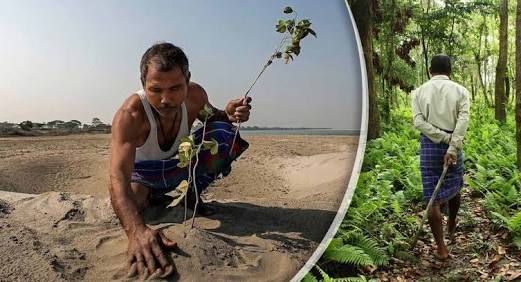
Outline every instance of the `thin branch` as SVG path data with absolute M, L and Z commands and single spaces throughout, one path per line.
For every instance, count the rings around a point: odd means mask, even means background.
M 191 227 L 192 229 L 194 226 L 196 213 L 199 202 L 199 197 L 196 180 L 196 170 L 199 160 L 199 153 L 204 141 L 206 126 L 208 118 L 208 115 L 206 115 L 205 120 L 203 126 L 203 130 L 201 139 L 201 143 L 197 146 L 196 157 L 196 161 L 192 172 L 193 174 L 193 185 L 195 193 L 196 198 L 196 202 L 194 207 L 193 212 Z

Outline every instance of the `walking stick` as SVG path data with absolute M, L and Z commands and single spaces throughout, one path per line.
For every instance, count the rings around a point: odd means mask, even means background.
M 431 208 L 442 185 L 449 166 L 446 162 L 444 165 L 443 171 L 430 199 L 419 226 L 417 231 L 410 245 L 412 247 L 409 249 L 413 250 L 415 247 L 419 238 L 420 233 L 424 224 L 426 218 L 428 218 L 428 213 Z

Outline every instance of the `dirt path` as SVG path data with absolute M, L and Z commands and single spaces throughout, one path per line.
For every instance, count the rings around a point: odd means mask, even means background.
M 377 278 L 381 281 L 521 281 L 521 251 L 508 244 L 506 231 L 495 230 L 490 220 L 486 217 L 482 198 L 471 197 L 468 187 L 464 187 L 462 195 L 462 204 L 458 216 L 459 223 L 456 233 L 456 243 L 448 246 L 452 258 L 443 263 L 433 257 L 435 246 L 429 227 L 425 226 L 426 233 L 422 234 L 413 255 L 418 258 L 418 263 L 395 260 L 388 266 L 369 275 Z M 499 277 L 502 280 L 494 280 Z M 446 219 L 443 225 L 446 226 Z

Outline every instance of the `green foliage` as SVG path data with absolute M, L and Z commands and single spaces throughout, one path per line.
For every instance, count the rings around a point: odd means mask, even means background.
M 413 127 L 410 110 L 405 109 L 393 111 L 393 119 L 389 124 L 383 127 L 384 131 L 382 137 L 368 142 L 362 169 L 350 207 L 336 237 L 332 240 L 320 262 L 329 266 L 328 271 L 332 275 L 346 263 L 361 273 L 364 267 L 387 265 L 390 257 L 414 262 L 418 260 L 410 249 L 409 240 L 418 228 L 419 218 L 415 215 L 422 207 L 422 186 L 419 168 L 419 132 Z M 484 203 L 487 214 L 497 227 L 508 230 L 512 243 L 521 249 L 521 176 L 516 167 L 515 125 L 512 117 L 503 125 L 496 124 L 492 109 L 476 106 L 471 112 L 469 128 L 464 142 L 465 166 L 465 181 L 471 189 L 484 196 Z
M 189 186 L 188 182 L 185 180 L 183 180 L 176 188 L 174 191 L 167 193 L 166 194 L 174 197 L 177 196 L 173 202 L 168 205 L 168 207 L 172 207 L 177 206 L 180 202 L 187 194 Z
M 183 168 L 183 167 L 187 167 L 191 161 L 193 155 L 193 151 L 196 149 L 193 138 L 193 134 L 188 136 L 184 137 L 181 138 L 181 142 L 179 146 L 178 153 L 180 162 L 179 162 L 177 166 Z
M 379 113 L 384 121 L 381 137 L 367 142 L 363 165 L 351 204 L 338 233 L 327 249 L 319 263 L 327 266 L 328 274 L 333 275 L 341 269 L 351 268 L 350 274 L 362 273 L 370 263 L 383 265 L 393 257 L 402 260 L 415 261 L 416 257 L 410 250 L 409 240 L 417 229 L 420 220 L 416 215 L 422 208 L 422 186 L 419 168 L 419 132 L 413 127 L 411 113 L 409 109 L 410 99 L 406 94 L 430 78 L 428 72 L 431 56 L 444 52 L 453 58 L 451 79 L 465 86 L 470 91 L 472 100 L 470 123 L 464 142 L 465 170 L 465 182 L 475 195 L 481 195 L 486 214 L 497 227 L 508 231 L 511 242 L 521 250 L 521 176 L 516 166 L 515 122 L 512 114 L 502 126 L 494 121 L 493 102 L 494 69 L 498 54 L 498 0 L 479 0 L 461 1 L 453 0 L 427 1 L 383 0 L 372 2 L 373 29 L 369 37 L 372 41 L 374 76 L 373 84 L 376 92 Z M 510 17 L 509 30 L 510 46 L 514 46 L 513 27 L 514 17 Z M 510 58 L 508 67 L 511 80 L 514 67 L 514 60 Z M 509 86 L 512 100 L 514 89 L 512 82 Z M 507 110 L 513 112 L 512 102 L 507 105 Z M 382 252 L 370 252 L 375 249 Z
M 510 233 L 513 242 L 521 249 L 521 223 L 521 214 L 518 209 L 521 205 L 521 176 L 516 166 L 515 123 L 513 118 L 509 117 L 506 123 L 501 125 L 492 120 L 493 114 L 492 109 L 477 106 L 476 110 L 472 112 L 471 120 L 465 140 L 465 153 L 466 159 L 465 164 L 467 171 L 465 181 L 470 188 L 484 197 L 484 203 L 489 216 L 497 227 L 507 229 Z
M 286 63 L 288 63 L 290 59 L 293 60 L 293 55 L 299 56 L 301 50 L 300 41 L 306 37 L 310 34 L 317 38 L 316 32 L 310 28 L 311 24 L 310 19 L 304 19 L 297 21 L 296 14 L 295 17 L 291 19 L 279 19 L 275 29 L 277 32 L 285 34 L 283 39 L 282 44 L 286 43 L 287 40 L 291 42 L 285 46 L 284 55 L 278 50 L 274 53 L 269 63 L 269 65 L 274 58 L 279 58 L 284 57 Z M 284 8 L 283 12 L 286 14 L 291 14 L 295 11 L 289 6 Z
M 371 258 L 373 265 L 378 266 L 384 266 L 388 264 L 389 260 L 386 254 L 384 249 L 380 248 L 378 243 L 375 239 L 368 237 L 358 230 L 355 230 L 350 232 L 341 232 L 340 237 L 343 241 L 344 244 L 348 244 L 356 247 L 360 249 Z
M 203 119 L 207 119 L 214 115 L 214 111 L 213 111 L 212 107 L 207 104 L 205 105 L 204 105 L 203 109 L 199 112 L 198 116 L 202 117 Z
M 304 282 L 319 282 L 319 280 L 312 274 L 310 273 L 312 272 L 308 272 L 303 278 L 301 281 Z
M 369 281 L 365 278 L 365 276 L 352 277 L 340 278 L 333 278 L 328 275 L 325 271 L 318 266 L 315 266 L 316 271 L 317 270 L 319 275 L 321 276 L 321 280 L 318 280 L 313 274 L 309 273 L 306 274 L 302 281 L 305 282 L 358 282 L 365 282 Z
M 351 264 L 358 266 L 370 266 L 375 264 L 370 255 L 364 252 L 364 250 L 356 246 L 351 245 L 347 244 L 343 244 L 343 240 L 340 238 L 333 239 L 328 247 L 324 253 L 324 259 L 329 260 L 346 264 L 346 263 Z
M 216 140 L 212 138 L 211 140 L 203 140 L 202 145 L 204 150 L 210 150 L 210 153 L 213 155 L 217 154 L 218 150 L 218 145 L 219 145 L 217 141 Z

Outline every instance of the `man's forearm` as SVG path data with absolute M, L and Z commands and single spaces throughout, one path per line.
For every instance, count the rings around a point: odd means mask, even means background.
M 119 180 L 111 180 L 111 187 L 110 191 L 111 195 L 111 202 L 115 212 L 121 223 L 127 235 L 128 236 L 134 234 L 138 230 L 146 227 L 141 212 L 138 208 L 136 203 L 132 200 L 130 193 L 130 184 L 125 185 Z
M 449 143 L 451 138 L 451 134 L 437 128 L 431 124 L 424 120 L 425 119 L 421 116 L 417 115 L 416 117 L 415 115 L 413 122 L 415 127 L 422 133 L 434 142 L 437 143 Z

